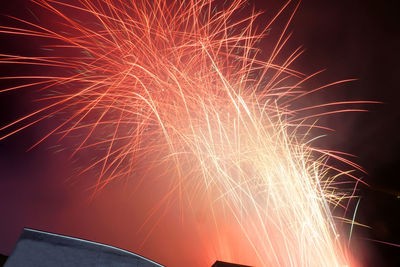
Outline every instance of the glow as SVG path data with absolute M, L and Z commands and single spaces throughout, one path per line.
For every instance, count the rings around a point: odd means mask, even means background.
M 329 103 L 294 109 L 291 104 L 309 94 L 349 80 L 340 81 L 310 90 L 300 88 L 304 83 L 318 74 L 306 75 L 290 67 L 302 52 L 298 48 L 283 62 L 279 63 L 279 56 L 290 36 L 285 32 L 295 12 L 294 10 L 267 60 L 260 57 L 257 44 L 277 17 L 289 4 L 284 5 L 277 15 L 264 30 L 255 31 L 257 12 L 241 19 L 237 14 L 247 2 L 243 0 L 235 0 L 217 8 L 217 1 L 207 0 L 173 1 L 158 0 L 124 1 L 120 0 L 76 1 L 37 0 L 33 1 L 54 14 L 62 23 L 62 30 L 54 26 L 40 26 L 24 20 L 26 28 L 0 27 L 2 33 L 39 37 L 58 41 L 50 46 L 56 51 L 72 50 L 74 55 L 49 57 L 26 57 L 11 55 L 1 55 L 1 63 L 31 64 L 59 69 L 61 74 L 37 76 L 3 77 L 30 81 L 20 86 L 3 89 L 2 92 L 28 87 L 40 87 L 45 93 L 55 89 L 59 92 L 42 98 L 45 107 L 1 128 L 3 139 L 54 115 L 62 117 L 63 121 L 36 144 L 55 134 L 60 134 L 61 139 L 74 134 L 81 136 L 72 155 L 87 150 L 95 151 L 94 159 L 81 173 L 94 169 L 98 171 L 98 179 L 93 189 L 96 194 L 113 180 L 132 177 L 138 168 L 148 170 L 162 165 L 166 171 L 159 176 L 171 178 L 171 185 L 166 198 L 178 199 L 182 206 L 192 206 L 195 213 L 207 206 L 212 211 L 211 217 L 219 236 L 213 241 L 215 253 L 222 260 L 233 259 L 260 266 L 345 266 L 349 264 L 346 250 L 340 239 L 329 206 L 346 206 L 346 201 L 353 196 L 340 192 L 335 186 L 335 179 L 340 176 L 348 176 L 359 182 L 358 178 L 333 166 L 327 165 L 327 158 L 335 158 L 361 171 L 360 167 L 344 158 L 347 154 L 311 147 L 315 137 L 311 133 L 314 128 L 325 128 L 316 124 L 315 119 L 323 115 L 362 110 L 354 108 L 342 109 L 340 105 L 357 104 L 361 101 Z M 240 258 L 231 251 L 231 246 L 245 247 L 252 252 Z M 327 112 L 302 115 L 304 111 L 321 107 L 337 108 Z M 237 245 L 224 241 L 227 235 L 239 236 Z M 225 231 L 228 226 L 242 230 L 239 234 Z

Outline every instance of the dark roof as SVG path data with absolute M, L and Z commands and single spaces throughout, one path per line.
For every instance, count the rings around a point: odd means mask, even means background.
M 5 263 L 8 257 L 4 255 L 0 254 L 0 266 L 3 266 Z
M 243 265 L 231 263 L 221 261 L 217 261 L 211 266 L 214 267 L 251 267 L 247 265 Z
M 39 231 L 31 229 L 24 229 L 13 251 L 7 260 L 4 267 L 31 266 L 51 267 L 55 266 L 59 267 L 82 266 L 110 267 L 115 266 L 138 267 L 162 267 L 162 265 L 147 259 L 139 255 L 118 248 L 94 242 L 66 236 Z

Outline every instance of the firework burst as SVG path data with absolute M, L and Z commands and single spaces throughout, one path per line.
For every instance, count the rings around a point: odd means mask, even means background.
M 61 139 L 71 135 L 80 136 L 72 154 L 88 151 L 96 151 L 97 158 L 82 169 L 81 173 L 95 169 L 99 174 L 93 190 L 99 193 L 108 183 L 121 178 L 131 178 L 138 169 L 149 170 L 162 167 L 165 171 L 159 178 L 171 180 L 164 202 L 153 209 L 159 209 L 167 199 L 174 199 L 198 212 L 206 209 L 218 234 L 214 244 L 217 256 L 260 266 L 342 266 L 349 264 L 346 251 L 341 244 L 329 206 L 346 206 L 352 194 L 343 194 L 336 188 L 335 179 L 340 176 L 351 177 L 356 185 L 361 180 L 327 163 L 330 157 L 358 169 L 362 168 L 344 158 L 346 154 L 312 147 L 312 128 L 325 128 L 315 123 L 315 119 L 326 114 L 361 110 L 339 108 L 348 102 L 329 103 L 311 107 L 293 108 L 293 104 L 308 94 L 345 81 L 341 81 L 311 90 L 302 89 L 303 84 L 315 75 L 306 75 L 291 68 L 292 63 L 302 53 L 299 48 L 283 61 L 279 61 L 279 56 L 290 35 L 286 33 L 291 16 L 267 59 L 261 60 L 257 44 L 266 34 L 271 24 L 258 31 L 255 26 L 259 14 L 254 12 L 243 18 L 239 15 L 246 3 L 244 0 L 234 0 L 221 5 L 211 0 L 167 1 L 78 0 L 73 2 L 61 0 L 31 0 L 55 16 L 60 24 L 44 26 L 19 19 L 26 27 L 0 27 L 2 33 L 46 38 L 52 57 L 27 57 L 1 54 L 1 63 L 30 64 L 52 68 L 55 75 L 7 77 L 2 79 L 21 79 L 29 82 L 2 91 L 39 87 L 43 92 L 43 107 L 1 128 L 3 139 L 43 120 L 58 117 L 62 121 L 32 147 L 53 135 L 59 135 Z M 232 255 L 230 248 L 238 245 L 224 242 L 225 236 L 233 236 L 249 253 L 244 256 Z M 320 107 L 332 107 L 328 112 L 303 115 Z M 226 227 L 239 230 L 227 232 Z M 287 3 L 272 21 L 286 8 Z

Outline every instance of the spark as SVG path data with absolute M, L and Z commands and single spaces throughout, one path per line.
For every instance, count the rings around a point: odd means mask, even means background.
M 79 0 L 75 1 L 55 0 L 31 0 L 54 15 L 59 24 L 41 25 L 16 18 L 25 28 L 0 26 L 0 33 L 43 38 L 49 43 L 45 48 L 52 56 L 33 57 L 1 54 L 0 63 L 40 66 L 56 70 L 41 76 L 31 75 L 1 78 L 25 81 L 22 85 L 2 89 L 1 92 L 26 88 L 40 88 L 44 95 L 38 101 L 43 103 L 43 107 L 1 128 L 1 140 L 46 119 L 63 118 L 61 122 L 35 144 L 32 148 L 54 135 L 60 136 L 60 140 L 72 135 L 81 136 L 71 156 L 88 149 L 102 155 L 83 168 L 82 173 L 95 169 L 99 173 L 93 190 L 96 194 L 113 181 L 133 176 L 138 168 L 147 169 L 163 166 L 165 172 L 160 177 L 169 177 L 172 185 L 162 201 L 149 214 L 150 219 L 170 197 L 193 206 L 196 212 L 203 207 L 208 207 L 219 238 L 215 243 L 216 255 L 260 266 L 344 266 L 349 264 L 346 249 L 342 244 L 330 207 L 341 206 L 346 208 L 353 195 L 341 192 L 338 188 L 338 177 L 349 177 L 357 184 L 364 182 L 352 174 L 329 164 L 329 158 L 341 161 L 353 168 L 363 171 L 361 167 L 345 158 L 349 154 L 313 147 L 312 131 L 318 128 L 330 130 L 316 123 L 316 119 L 324 115 L 353 111 L 364 111 L 357 108 L 340 108 L 341 105 L 367 103 L 359 101 L 345 101 L 295 108 L 294 104 L 310 94 L 351 80 L 339 81 L 309 90 L 303 89 L 303 85 L 320 73 L 308 75 L 291 68 L 292 63 L 303 53 L 299 47 L 282 62 L 279 58 L 291 35 L 286 32 L 298 6 L 296 6 L 267 59 L 260 56 L 259 42 L 268 35 L 270 27 L 281 13 L 288 8 L 289 0 L 264 29 L 257 30 L 255 26 L 260 13 L 254 11 L 246 18 L 240 15 L 247 2 L 243 0 L 234 0 L 222 5 L 212 0 L 165 1 Z M 252 255 L 242 259 L 228 251 L 234 245 L 224 242 L 227 224 L 240 230 L 239 235 L 240 247 L 249 247 Z M 321 108 L 333 108 L 328 111 L 316 112 Z

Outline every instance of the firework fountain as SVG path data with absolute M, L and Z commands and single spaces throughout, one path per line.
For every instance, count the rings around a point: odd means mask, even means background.
M 338 160 L 354 169 L 362 169 L 347 159 L 345 153 L 313 147 L 313 129 L 327 129 L 315 123 L 318 118 L 327 114 L 362 110 L 342 107 L 362 102 L 341 102 L 302 107 L 297 104 L 306 96 L 332 85 L 350 81 L 344 80 L 306 91 L 302 85 L 317 74 L 307 75 L 292 68 L 292 64 L 302 52 L 298 48 L 282 62 L 280 55 L 290 36 L 287 31 L 291 16 L 267 58 L 260 57 L 257 43 L 268 35 L 268 29 L 289 3 L 285 4 L 273 19 L 262 30 L 255 27 L 259 14 L 254 12 L 245 16 L 240 15 L 246 6 L 245 0 L 235 0 L 222 4 L 212 0 L 166 1 L 80 0 L 75 1 L 53 0 L 31 0 L 55 16 L 59 24 L 46 26 L 19 19 L 26 27 L 0 27 L 2 33 L 48 39 L 47 49 L 51 50 L 52 56 L 32 57 L 1 54 L 1 63 L 26 64 L 53 69 L 52 74 L 8 77 L 2 79 L 29 81 L 10 88 L 3 88 L 2 92 L 24 88 L 39 88 L 43 93 L 41 108 L 1 128 L 1 140 L 46 119 L 60 122 L 34 146 L 51 136 L 58 135 L 61 140 L 71 135 L 80 136 L 71 155 L 94 150 L 98 156 L 83 168 L 81 173 L 95 170 L 98 175 L 93 188 L 94 194 L 98 193 L 110 183 L 124 178 L 135 179 L 139 169 L 142 174 L 153 169 L 164 169 L 157 179 L 168 179 L 168 187 L 162 200 L 147 216 L 155 216 L 155 211 L 172 202 L 179 203 L 183 225 L 185 209 L 197 214 L 207 213 L 207 223 L 213 227 L 217 237 L 211 241 L 216 257 L 257 266 L 345 266 L 350 264 L 347 251 L 337 231 L 330 208 L 342 206 L 345 210 L 354 193 L 346 194 L 337 189 L 336 181 L 345 177 L 357 184 L 361 180 L 331 163 L 330 159 Z M 309 112 L 321 107 L 331 108 L 326 112 Z M 235 253 L 235 247 L 240 247 L 241 253 Z

